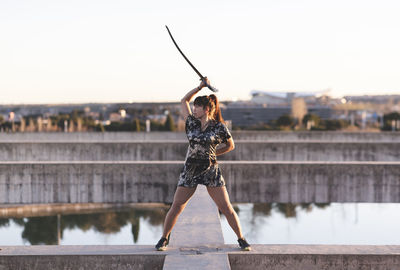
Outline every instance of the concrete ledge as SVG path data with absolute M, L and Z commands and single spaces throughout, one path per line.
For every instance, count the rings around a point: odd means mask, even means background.
M 389 142 L 400 141 L 400 132 L 354 132 L 332 131 L 263 131 L 233 131 L 232 135 L 234 139 L 245 140 L 290 141 L 305 141 L 312 140 L 335 141 L 350 141 L 354 142 L 361 141 L 368 141 L 373 142 L 384 141 Z
M 228 180 L 228 189 L 232 202 L 276 202 L 309 203 L 350 202 L 400 202 L 400 162 L 267 162 L 242 162 L 239 168 L 230 162 L 220 167 L 225 171 L 224 177 Z
M 294 245 L 274 244 L 263 245 L 261 244 L 252 244 L 252 251 L 248 252 L 244 252 L 239 249 L 237 245 L 225 245 L 227 244 L 210 245 L 204 240 L 202 244 L 183 247 L 169 246 L 168 251 L 160 252 L 155 250 L 153 245 L 66 245 L 62 246 L 52 245 L 24 246 L 0 246 L 0 256 L 22 256 L 27 255 L 32 256 L 55 255 L 134 255 L 142 254 L 145 255 L 177 255 L 181 253 L 189 254 L 198 253 L 218 253 L 220 254 L 227 253 L 231 255 L 252 255 L 256 254 L 275 255 L 289 254 L 296 255 L 302 254 L 333 255 L 396 255 L 400 256 L 400 245 L 310 245 L 292 244 Z M 197 229 L 195 223 L 191 228 Z M 197 248 L 199 252 L 190 248 Z M 188 235 L 181 234 L 182 238 Z
M 153 245 L 67 245 L 63 246 L 51 245 L 39 245 L 35 246 L 0 246 L 0 256 L 37 256 L 50 255 L 54 256 L 59 255 L 97 255 L 95 256 L 104 255 L 136 255 L 140 254 L 145 255 L 161 255 L 163 256 L 167 253 L 160 253 L 155 250 Z M 175 253 L 177 252 L 171 249 L 170 253 Z
M 180 253 L 166 256 L 163 270 L 184 270 L 188 269 L 195 270 L 230 270 L 227 254 L 222 249 L 224 242 L 218 209 L 208 194 L 206 189 L 203 185 L 199 185 L 195 193 L 178 219 L 171 233 L 170 246 L 174 248 L 179 248 Z
M 82 141 L 102 141 L 106 140 L 110 141 L 121 140 L 129 141 L 134 140 L 187 140 L 185 132 L 103 132 L 74 132 L 70 133 L 58 132 L 26 132 L 24 133 L 0 133 L 0 141 L 50 141 L 71 141 L 75 142 Z M 285 141 L 292 140 L 325 140 L 330 141 L 334 140 L 345 141 L 400 141 L 399 132 L 353 132 L 331 131 L 297 131 L 293 132 L 279 131 L 231 131 L 232 135 L 235 140 L 281 140 Z
M 393 270 L 400 270 L 400 246 L 390 245 L 381 246 L 377 245 L 253 245 L 253 250 L 249 252 L 239 251 L 236 245 L 225 245 L 210 247 L 175 248 L 171 247 L 165 252 L 154 251 L 154 246 L 12 246 L 0 247 L 0 269 L 49 269 L 45 266 L 50 265 L 51 269 L 93 269 L 117 269 L 161 269 L 163 261 L 165 269 L 225 269 L 219 268 L 224 261 L 229 261 L 230 269 L 245 269 L 290 270 L 294 269 L 305 270 L 335 269 L 346 270 L 382 269 Z M 166 268 L 167 260 L 171 260 L 178 265 L 185 266 L 185 268 Z
M 257 269 L 276 270 L 290 270 L 294 269 L 299 270 L 318 270 L 323 269 L 346 270 L 380 269 L 395 270 L 400 270 L 400 246 L 378 246 L 333 245 L 253 245 L 253 251 L 248 253 L 238 252 L 229 252 L 229 259 L 232 270 L 238 269 L 243 270 Z
M 78 161 L 82 160 L 95 161 L 164 160 L 185 160 L 188 144 L 187 140 L 165 141 L 114 141 L 92 142 L 14 142 L 0 143 L 0 160 L 7 161 Z M 321 141 L 267 141 L 235 140 L 235 150 L 225 155 L 218 156 L 218 160 L 262 160 L 277 161 L 281 160 L 290 161 L 393 161 L 400 161 L 400 142 L 343 142 Z
M 37 204 L 15 205 L 0 204 L 0 218 L 16 218 L 31 217 L 50 216 L 59 214 L 63 215 L 76 214 L 101 213 L 122 210 L 126 209 L 133 210 L 147 210 L 147 211 L 155 209 L 169 208 L 169 206 L 165 204 L 161 203 L 134 203 L 130 204 L 126 203 L 122 204 L 115 203 L 111 204 L 101 203 L 84 203 L 80 204 L 68 203 L 66 204 Z
M 199 184 L 194 194 L 188 203 L 185 209 L 179 217 L 176 225 L 175 225 L 171 234 L 170 246 L 175 247 L 211 246 L 220 246 L 224 244 L 224 242 L 220 220 L 220 216 L 217 208 L 208 193 L 205 186 Z
M 147 246 L 14 246 L 0 247 L 0 269 L 30 269 L 34 270 L 45 269 L 99 269 L 103 270 L 114 269 L 139 269 L 147 270 L 162 269 L 165 257 L 165 254 L 156 253 L 153 247 Z
M 0 162 L 0 204 L 53 203 L 122 203 L 145 202 L 172 202 L 173 196 L 183 164 L 181 161 L 149 161 L 143 162 L 132 161 L 128 162 Z M 232 202 L 280 202 L 303 203 L 314 202 L 318 203 L 333 202 L 400 202 L 400 162 L 298 162 L 224 161 L 219 164 L 227 185 Z
M 400 161 L 400 143 L 392 142 L 360 142 L 316 141 L 270 141 L 266 142 L 258 141 L 235 141 L 235 150 L 217 158 L 221 160 L 272 161 L 333 161 L 337 162 L 346 161 Z
M 187 269 L 194 270 L 230 270 L 231 268 L 229 264 L 228 255 L 226 254 L 190 254 L 186 255 L 170 255 L 166 256 L 163 270 L 189 270 Z
M 124 163 L 112 162 L 92 162 L 88 163 L 82 162 L 48 162 L 44 163 L 36 162 L 29 163 L 0 163 L 0 204 L 55 203 L 118 203 L 141 202 L 171 202 L 176 188 L 180 170 L 183 166 L 182 162 L 169 163 L 157 162 L 140 163 L 128 162 Z
M 164 256 L 161 255 L 157 256 L 148 256 L 140 254 L 142 255 L 103 255 L 99 256 L 93 255 L 66 255 L 48 256 L 50 255 L 42 256 L 23 256 L 23 259 L 19 256 L 0 256 L 0 269 L 11 269 L 15 270 L 24 269 L 36 270 L 49 269 L 79 269 L 102 270 L 116 269 L 121 270 L 130 270 L 134 269 L 147 270 L 159 270 L 163 269 Z

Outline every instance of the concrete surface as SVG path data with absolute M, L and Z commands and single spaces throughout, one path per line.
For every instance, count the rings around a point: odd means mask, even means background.
M 396 142 L 363 142 L 359 141 L 355 142 L 325 141 L 264 141 L 235 140 L 235 149 L 225 155 L 218 156 L 218 160 L 259 161 L 333 161 L 337 162 L 342 161 L 400 161 L 400 143 Z
M 225 253 L 220 252 L 223 254 L 199 254 L 177 255 L 170 255 L 166 256 L 163 270 L 189 270 L 187 269 L 194 270 L 229 270 L 231 269 L 228 257 L 229 256 Z
M 206 187 L 202 185 L 197 186 L 195 193 L 189 201 L 185 209 L 179 217 L 179 222 L 175 225 L 171 234 L 170 245 L 173 247 L 189 247 L 207 245 L 207 246 L 214 245 L 223 245 L 224 242 L 218 209 L 207 192 Z
M 208 194 L 207 190 L 203 185 L 199 185 L 195 193 L 180 216 L 171 233 L 170 246 L 174 248 L 179 248 L 180 254 L 166 256 L 163 270 L 186 270 L 184 269 L 199 270 L 204 269 L 226 270 L 230 270 L 228 258 L 226 252 L 221 253 L 224 242 L 218 209 Z
M 400 162 L 274 162 L 243 162 L 239 163 L 227 162 L 221 166 L 228 183 L 228 188 L 232 202 L 276 202 L 309 203 L 350 202 L 400 202 Z
M 323 269 L 344 270 L 362 270 L 366 269 L 370 270 L 374 269 L 383 270 L 400 270 L 400 246 L 394 246 L 386 245 L 382 246 L 374 245 L 253 245 L 253 251 L 248 253 L 238 252 L 229 252 L 229 259 L 232 270 L 250 270 L 255 269 L 278 270 L 319 270 Z
M 174 141 L 113 141 L 91 142 L 0 142 L 0 161 L 83 161 L 131 161 L 160 160 L 164 161 L 171 160 L 185 160 L 188 144 L 187 140 Z M 224 155 L 218 156 L 218 160 L 297 161 L 400 161 L 400 142 L 367 142 L 297 141 L 267 141 L 235 140 L 235 149 Z
M 220 265 L 222 261 L 228 258 L 231 269 L 278 270 L 318 270 L 322 269 L 353 270 L 375 269 L 400 270 L 400 246 L 356 245 L 253 245 L 250 252 L 239 251 L 236 245 L 222 245 L 216 250 L 209 250 L 203 247 L 199 247 L 199 254 L 189 254 L 189 251 L 182 251 L 176 248 L 170 248 L 164 252 L 156 252 L 153 246 L 17 246 L 0 246 L 0 269 L 128 269 L 163 269 L 161 264 L 171 258 L 187 267 L 182 269 L 194 269 L 191 264 L 184 264 L 188 258 L 207 268 L 201 269 L 222 269 L 211 267 Z M 100 268 L 93 268 L 98 264 Z
M 28 270 L 61 269 L 65 270 L 69 269 L 73 270 L 77 269 L 104 270 L 114 269 L 123 270 L 159 270 L 163 269 L 164 256 L 161 255 L 157 256 L 154 255 L 150 256 L 141 254 L 139 255 L 103 255 L 99 256 L 95 255 L 59 255 L 53 256 L 49 255 L 37 256 L 23 256 L 23 259 L 19 256 L 0 256 L 0 269 L 3 270 Z
M 153 270 L 162 269 L 165 257 L 165 254 L 155 253 L 153 246 L 96 246 L 12 246 L 0 247 L 0 269 L 22 269 L 36 270 L 47 269 L 87 269 L 104 270 L 108 269 L 129 270 L 127 269 Z
M 163 203 L 131 203 L 133 204 L 126 203 L 122 204 L 116 203 L 84 203 L 80 204 L 68 203 L 63 203 L 59 204 L 25 204 L 21 205 L 5 204 L 0 204 L 0 218 L 20 218 L 29 217 L 52 216 L 59 214 L 61 215 L 80 214 L 114 212 L 117 210 L 122 210 L 126 209 L 131 210 L 150 210 L 155 208 L 159 209 L 163 208 L 168 210 L 169 206 Z
M 0 204 L 53 203 L 93 203 L 172 202 L 173 196 L 183 164 L 181 161 L 157 161 L 99 162 L 0 162 Z M 294 203 L 353 202 L 400 202 L 400 162 L 304 162 L 220 161 L 219 166 L 226 181 L 232 202 L 290 202 Z
M 120 163 L 116 162 L 77 162 L 73 163 L 65 162 L 49 162 L 45 163 L 35 162 L 34 163 L 0 164 L 0 203 L 13 204 L 40 203 L 116 203 L 139 202 L 171 202 L 176 188 L 179 171 L 183 166 L 183 162 L 143 162 L 139 163 L 133 162 Z

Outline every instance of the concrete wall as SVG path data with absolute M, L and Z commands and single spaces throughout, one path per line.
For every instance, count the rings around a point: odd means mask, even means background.
M 63 215 L 83 214 L 104 213 L 125 210 L 132 210 L 145 211 L 149 212 L 153 210 L 155 211 L 162 210 L 168 210 L 170 206 L 163 203 L 133 203 L 129 204 L 107 203 L 63 203 L 59 204 L 18 204 L 0 205 L 0 218 L 16 218 L 37 217 Z
M 131 202 L 171 202 L 176 186 L 179 169 L 183 167 L 183 163 L 162 164 L 158 162 L 148 163 L 127 163 L 123 164 L 115 163 L 87 163 L 81 162 L 60 164 L 48 162 L 42 163 L 0 164 L 0 203 L 76 203 L 95 202 L 108 203 Z
M 0 269 L 5 269 L 22 270 L 27 269 L 32 270 L 55 269 L 69 270 L 76 269 L 107 270 L 111 269 L 126 270 L 138 269 L 139 270 L 162 270 L 165 256 L 161 255 L 157 256 L 153 255 L 144 255 L 139 255 L 61 255 L 63 256 L 57 255 L 52 256 L 50 255 L 14 256 L 0 256 Z
M 326 254 L 282 254 L 278 255 L 254 254 L 249 254 L 233 255 L 229 254 L 230 265 L 232 270 L 252 270 L 256 269 L 269 270 L 319 270 L 323 269 L 336 270 L 362 270 L 366 269 L 370 270 L 374 269 L 395 270 L 400 270 L 400 256 L 396 254 L 392 255 L 383 255 L 341 254 L 334 255 Z
M 0 204 L 41 203 L 75 203 L 98 202 L 108 203 L 137 202 L 172 202 L 180 170 L 183 168 L 183 162 L 156 162 L 152 161 L 140 162 L 74 162 L 18 163 L 6 162 L 0 163 Z M 226 182 L 232 202 L 290 202 L 294 203 L 333 202 L 400 202 L 400 162 L 290 162 L 241 162 L 227 161 L 219 163 Z
M 24 270 L 27 269 L 31 270 L 54 269 L 70 270 L 75 269 L 86 269 L 103 270 L 114 269 L 129 270 L 133 269 L 146 270 L 162 270 L 166 254 L 162 254 L 154 250 L 152 246 L 146 246 L 124 245 L 117 246 L 95 245 L 82 246 L 68 245 L 62 246 L 40 245 L 38 246 L 0 246 L 0 269 Z
M 103 160 L 117 161 L 124 160 L 179 160 L 184 161 L 188 145 L 188 141 L 175 141 L 173 142 L 106 142 L 108 143 L 98 142 L 93 143 L 87 142 L 83 143 L 75 142 L 66 142 L 30 143 L 24 142 L 4 143 L 0 143 L 0 160 L 5 161 L 56 161 Z
M 263 142 L 259 141 L 249 142 L 239 141 L 235 143 L 235 149 L 226 155 L 217 156 L 221 160 L 244 160 L 289 161 L 400 161 L 400 144 L 395 142 L 390 143 L 374 142 L 336 142 L 328 141 L 278 142 Z
M 186 140 L 186 136 L 184 132 L 152 132 L 148 133 L 144 132 L 83 132 L 65 133 L 61 132 L 53 133 L 49 132 L 37 133 L 28 133 L 0 133 L 0 141 L 71 141 L 75 142 L 82 141 L 110 141 L 121 140 L 125 141 L 136 140 Z M 298 140 L 349 141 L 368 141 L 372 142 L 383 141 L 400 141 L 400 132 L 349 132 L 327 131 L 284 132 L 278 131 L 232 131 L 233 140 L 270 140 L 274 141 L 278 140 L 283 141 Z
M 270 131 L 240 131 L 232 133 L 233 139 L 248 140 L 267 140 L 278 141 L 276 140 L 285 141 L 300 141 L 304 140 L 309 141 L 309 140 L 336 141 L 353 141 L 351 142 L 364 141 L 374 142 L 383 141 L 389 142 L 396 141 L 400 141 L 400 132 L 352 132 L 330 131 L 312 131 L 292 132 Z
M 351 202 L 400 202 L 400 162 L 391 163 L 381 162 L 307 162 L 244 162 L 240 164 L 223 164 L 224 176 L 228 181 L 228 189 L 232 202 L 279 202 L 306 203 Z
M 247 253 L 239 252 L 233 252 L 229 253 L 229 257 L 230 265 L 232 270 L 251 270 L 255 269 L 272 270 L 319 270 L 323 269 L 336 270 L 370 270 L 374 269 L 395 270 L 400 270 L 400 246 L 396 245 L 253 245 L 254 252 Z
M 148 160 L 177 160 L 184 161 L 188 145 L 187 141 L 162 142 L 158 141 L 146 142 L 80 142 L 44 142 L 40 143 L 18 142 L 0 143 L 0 161 L 59 161 L 98 160 L 121 161 L 137 160 L 141 161 Z M 282 142 L 240 141 L 235 142 L 235 149 L 224 155 L 218 156 L 218 160 L 238 160 L 285 161 L 395 161 L 400 161 L 400 142 L 391 143 L 375 142 L 316 142 Z

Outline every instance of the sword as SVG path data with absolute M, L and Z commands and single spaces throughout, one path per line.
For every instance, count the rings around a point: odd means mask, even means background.
M 199 76 L 201 81 L 203 81 L 204 84 L 205 82 L 206 87 L 213 91 L 213 92 L 217 92 L 219 90 L 212 86 L 208 84 L 207 85 L 206 79 L 194 66 L 188 59 L 181 50 L 175 41 L 167 25 L 166 27 L 168 32 L 173 42 L 178 50 L 184 58 L 193 69 L 198 75 Z

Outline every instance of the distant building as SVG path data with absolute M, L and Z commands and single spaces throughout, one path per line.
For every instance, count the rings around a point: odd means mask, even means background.
M 400 103 L 400 95 L 364 95 L 360 96 L 345 96 L 343 97 L 346 103 L 363 103 L 380 104 L 384 104 L 391 103 L 395 104 Z
M 314 92 L 280 92 L 264 91 L 254 90 L 249 93 L 252 95 L 251 102 L 258 104 L 263 104 L 269 107 L 271 106 L 275 107 L 276 106 L 290 106 L 293 99 L 298 98 L 303 98 L 307 105 L 307 106 L 312 105 L 326 105 L 326 100 L 329 99 L 329 95 L 330 89 L 323 90 Z
M 109 120 L 112 122 L 118 122 L 122 120 L 123 119 L 122 116 L 118 113 L 114 113 L 116 112 L 112 113 L 109 116 Z
M 165 122 L 167 117 L 165 114 L 160 114 L 156 115 L 148 115 L 147 117 L 148 119 L 160 122 Z
M 316 92 L 266 92 L 255 90 L 251 92 L 252 97 L 250 101 L 233 102 L 221 109 L 224 119 L 232 120 L 232 124 L 239 126 L 249 126 L 263 124 L 269 124 L 284 114 L 292 115 L 293 111 L 292 104 L 297 99 L 304 99 L 306 107 L 307 113 L 312 113 L 317 115 L 323 119 L 329 119 L 332 114 L 332 109 L 328 104 L 329 100 L 329 96 L 327 96 L 328 90 Z
M 233 125 L 240 126 L 248 126 L 262 124 L 267 124 L 285 114 L 291 114 L 291 107 L 285 107 L 267 108 L 260 106 L 255 105 L 252 107 L 228 107 L 221 110 L 224 119 L 231 120 Z

